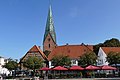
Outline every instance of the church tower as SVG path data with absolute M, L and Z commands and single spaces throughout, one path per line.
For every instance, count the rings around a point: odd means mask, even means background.
M 43 44 L 43 49 L 44 53 L 46 51 L 51 51 L 57 46 L 56 41 L 56 35 L 54 27 L 53 17 L 52 14 L 52 9 L 50 4 L 49 8 L 49 12 L 48 13 L 46 26 L 44 35 Z

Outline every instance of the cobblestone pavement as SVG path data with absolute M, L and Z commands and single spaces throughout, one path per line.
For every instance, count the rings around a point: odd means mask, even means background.
M 84 78 L 72 79 L 33 79 L 27 78 L 28 79 L 24 78 L 23 78 L 21 79 L 2 79 L 5 80 L 120 80 L 120 78 Z

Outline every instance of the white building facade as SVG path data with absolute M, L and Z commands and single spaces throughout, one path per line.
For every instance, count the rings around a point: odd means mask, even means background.
M 108 62 L 106 58 L 107 58 L 107 56 L 105 52 L 103 51 L 101 47 L 99 49 L 98 55 L 97 66 L 109 65 L 108 64 Z
M 0 57 L 0 75 L 3 74 L 1 75 L 5 74 L 7 77 L 9 73 L 10 75 L 10 71 L 6 68 L 2 67 L 6 64 L 4 63 L 7 63 L 7 59 L 3 58 L 5 57 Z M 0 80 L 1 80 L 1 79 L 0 78 Z
M 2 68 L 3 64 L 4 66 L 7 61 L 5 58 L 1 57 L 0 58 L 0 65 Z
M 71 66 L 78 66 L 78 60 L 74 59 L 72 59 L 71 62 Z
M 71 66 L 78 66 L 78 60 L 72 59 L 71 62 Z M 53 68 L 54 66 L 54 64 L 53 66 L 51 61 L 49 61 L 49 68 Z

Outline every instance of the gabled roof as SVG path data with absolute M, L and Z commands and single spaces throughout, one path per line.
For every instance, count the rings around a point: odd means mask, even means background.
M 58 46 L 54 49 L 53 50 L 49 55 L 48 58 L 48 60 L 50 60 L 56 55 L 61 55 L 68 56 L 72 59 L 77 59 L 82 55 L 87 52 L 93 51 L 93 46 L 91 45 L 65 45 L 61 46 Z
M 39 52 L 41 56 L 42 56 L 44 60 L 48 60 L 46 56 L 38 46 L 34 45 L 25 55 L 20 59 L 23 60 L 23 59 L 28 53 Z
M 53 42 L 57 45 L 55 41 L 53 39 L 50 33 L 48 33 L 46 37 L 47 37 L 49 34 Z M 44 40 L 44 42 L 45 42 L 45 41 Z M 44 44 L 44 43 L 43 42 L 43 44 Z
M 103 51 L 107 54 L 110 52 L 120 52 L 120 47 L 101 47 Z
M 39 52 L 39 48 L 40 49 L 38 46 L 34 45 L 28 52 Z

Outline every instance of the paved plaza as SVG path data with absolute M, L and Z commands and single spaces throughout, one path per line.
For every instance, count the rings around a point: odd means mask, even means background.
M 120 78 L 82 78 L 74 79 L 76 78 L 72 79 L 33 79 L 36 80 L 120 80 Z M 21 79 L 3 79 L 6 80 L 34 80 L 30 78 L 23 78 Z
M 48 79 L 49 80 L 120 80 L 120 78 L 80 78 L 78 79 Z M 47 79 L 46 79 L 46 80 L 47 80 Z

